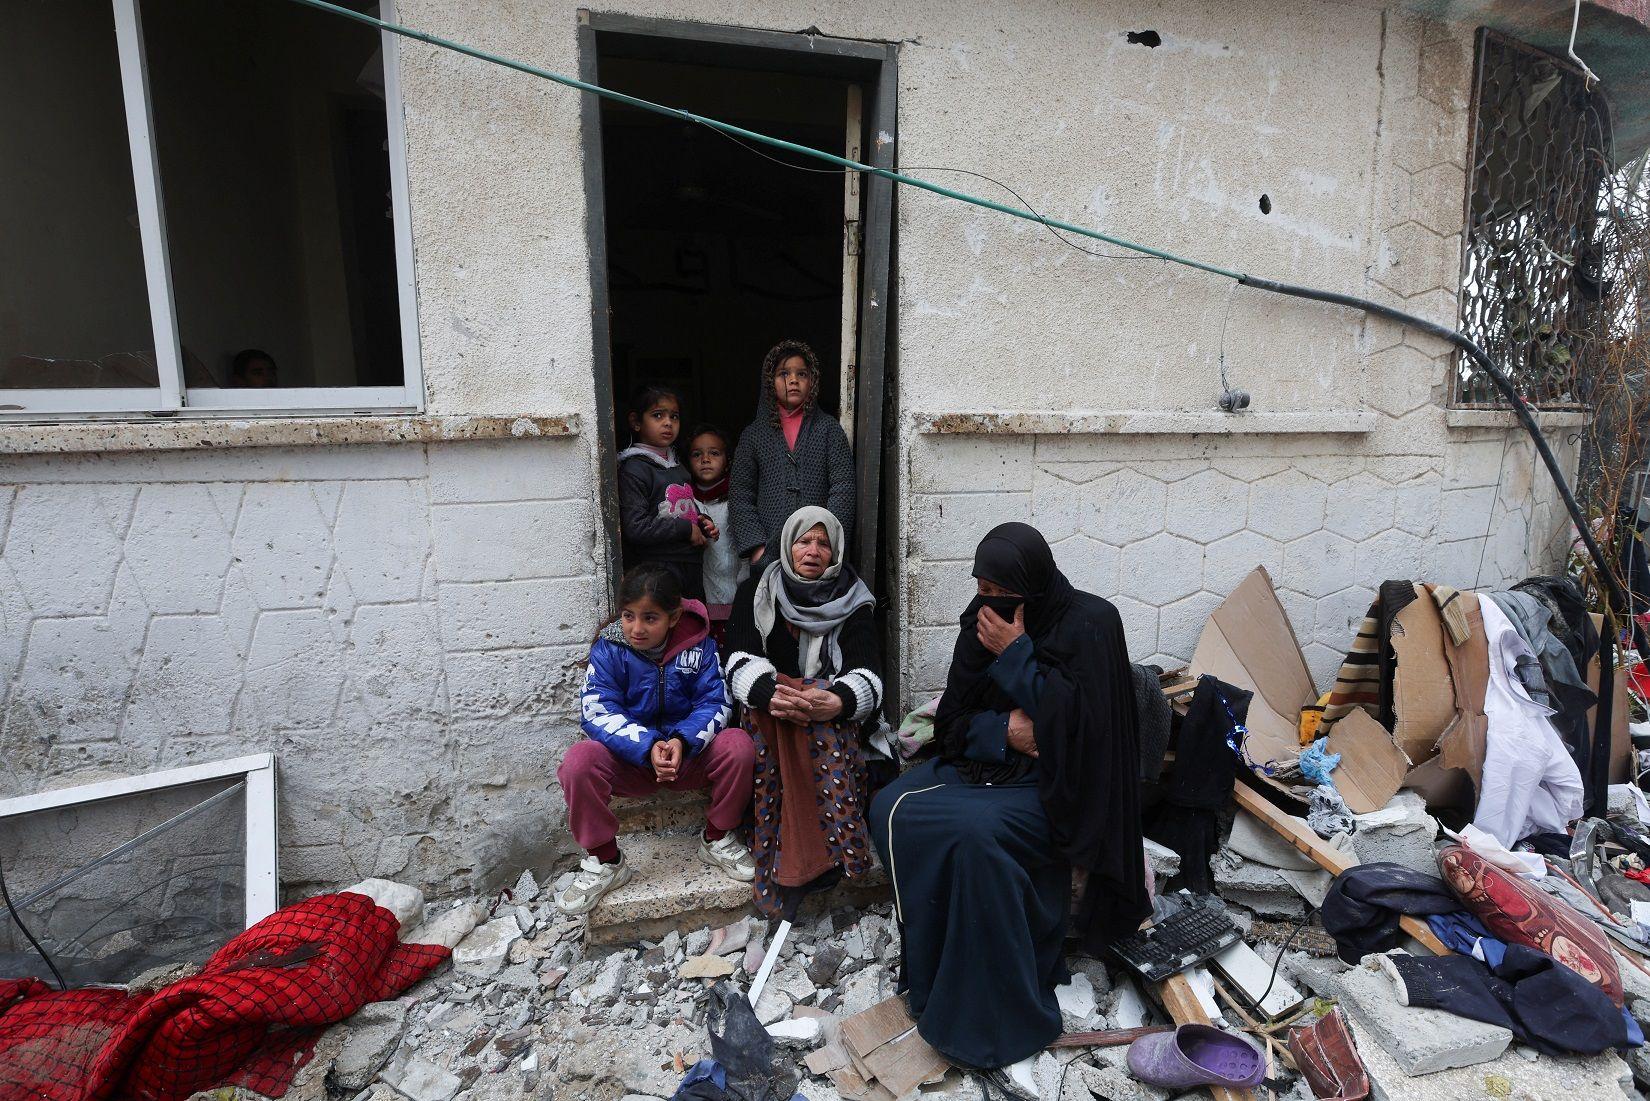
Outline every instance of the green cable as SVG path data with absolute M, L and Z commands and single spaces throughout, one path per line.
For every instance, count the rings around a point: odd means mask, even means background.
M 324 0 L 293 0 L 293 2 L 372 26 L 388 32 L 453 51 L 647 111 L 702 125 L 734 136 L 822 160 L 853 171 L 876 176 L 978 206 L 1241 282 L 1241 273 L 1112 236 L 1096 230 L 1037 215 L 1031 211 L 954 190 L 911 176 L 866 164 L 680 109 L 661 105 L 365 14 Z
M 1363 297 L 1282 283 L 1216 266 L 1066 222 L 1043 217 L 1031 211 L 957 191 L 914 177 L 880 168 L 679 109 L 658 104 L 355 11 L 324 0 L 293 0 L 293 2 L 393 33 L 647 111 L 701 125 L 737 137 L 811 157 L 848 169 L 919 189 L 1226 278 L 1259 290 L 1358 309 L 1436 336 L 1456 346 L 1488 374 L 1507 401 L 1552 478 L 1569 515 L 1596 568 L 1599 580 L 1619 608 L 1631 607 L 1625 592 L 1613 574 L 1559 463 L 1542 434 L 1528 404 L 1509 377 L 1473 340 L 1461 333 L 1402 310 Z

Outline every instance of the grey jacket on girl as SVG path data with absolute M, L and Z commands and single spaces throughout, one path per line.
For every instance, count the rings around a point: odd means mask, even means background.
M 757 416 L 743 432 L 735 449 L 730 492 L 734 547 L 746 557 L 759 547 L 772 547 L 786 519 L 803 506 L 824 506 L 839 519 L 850 539 L 855 515 L 855 472 L 851 447 L 839 422 L 814 406 L 805 412 L 794 452 L 789 449 L 774 416 L 771 398 L 763 403 Z

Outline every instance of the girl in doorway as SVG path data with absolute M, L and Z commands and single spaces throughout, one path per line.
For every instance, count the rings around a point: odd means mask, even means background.
M 710 519 L 720 534 L 704 548 L 702 572 L 705 602 L 710 613 L 713 635 L 719 643 L 738 584 L 748 575 L 748 567 L 734 547 L 729 520 L 729 476 L 731 451 L 727 434 L 716 426 L 705 424 L 694 428 L 688 439 L 688 465 L 692 475 L 694 496 L 699 511 Z
M 697 600 L 703 596 L 702 561 L 705 546 L 720 536 L 716 524 L 695 505 L 689 471 L 678 462 L 673 446 L 680 430 L 681 402 L 675 391 L 655 383 L 639 388 L 627 415 L 634 442 L 617 457 L 622 555 L 626 564 L 633 567 L 645 562 L 658 563 L 675 575 L 686 598 Z
M 659 565 L 632 567 L 620 583 L 618 616 L 602 630 L 591 649 L 582 699 L 582 728 L 587 737 L 570 748 L 557 771 L 574 839 L 588 852 L 571 884 L 554 901 L 567 914 L 589 913 L 605 894 L 628 881 L 632 872 L 617 844 L 617 819 L 609 805 L 612 796 L 633 797 L 649 794 L 661 787 L 710 791 L 710 804 L 699 846 L 699 859 L 736 880 L 753 880 L 754 858 L 733 831 L 742 821 L 752 798 L 755 750 L 744 730 L 724 728 L 730 713 L 729 698 L 702 603 L 683 599 L 675 574 Z
M 845 534 L 852 534 L 855 505 L 855 474 L 851 449 L 841 425 L 816 407 L 820 378 L 818 358 L 806 342 L 785 339 L 771 348 L 764 359 L 757 416 L 741 435 L 735 453 L 731 485 L 734 549 L 755 564 L 772 553 L 784 521 L 803 506 L 826 507 L 841 523 Z

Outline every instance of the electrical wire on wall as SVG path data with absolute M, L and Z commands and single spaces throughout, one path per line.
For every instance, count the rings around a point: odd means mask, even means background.
M 322 0 L 289 0 L 296 3 L 439 48 L 449 50 L 629 106 L 713 129 L 729 136 L 825 162 L 841 169 L 884 178 L 894 183 L 1039 224 L 1046 227 L 1231 280 L 1241 285 L 1278 295 L 1345 307 L 1393 322 L 1444 341 L 1458 349 L 1489 377 L 1505 398 L 1547 470 L 1595 568 L 1596 576 L 1612 607 L 1624 609 L 1630 604 L 1597 542 L 1554 453 L 1539 429 L 1529 406 L 1506 373 L 1470 338 L 1451 328 L 1364 297 L 1281 282 L 1171 252 L 1102 231 L 1043 216 L 1026 207 L 1016 207 L 960 191 L 892 169 L 874 166 L 680 109 L 656 103 L 388 21 Z

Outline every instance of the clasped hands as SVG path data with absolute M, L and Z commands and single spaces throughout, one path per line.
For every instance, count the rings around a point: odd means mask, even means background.
M 678 737 L 666 737 L 654 743 L 650 751 L 650 762 L 653 768 L 657 782 L 662 784 L 673 782 L 678 778 L 684 755 L 684 743 Z
M 843 701 L 837 693 L 819 687 L 797 688 L 781 683 L 776 686 L 768 711 L 774 718 L 799 725 L 836 719 L 842 711 Z

